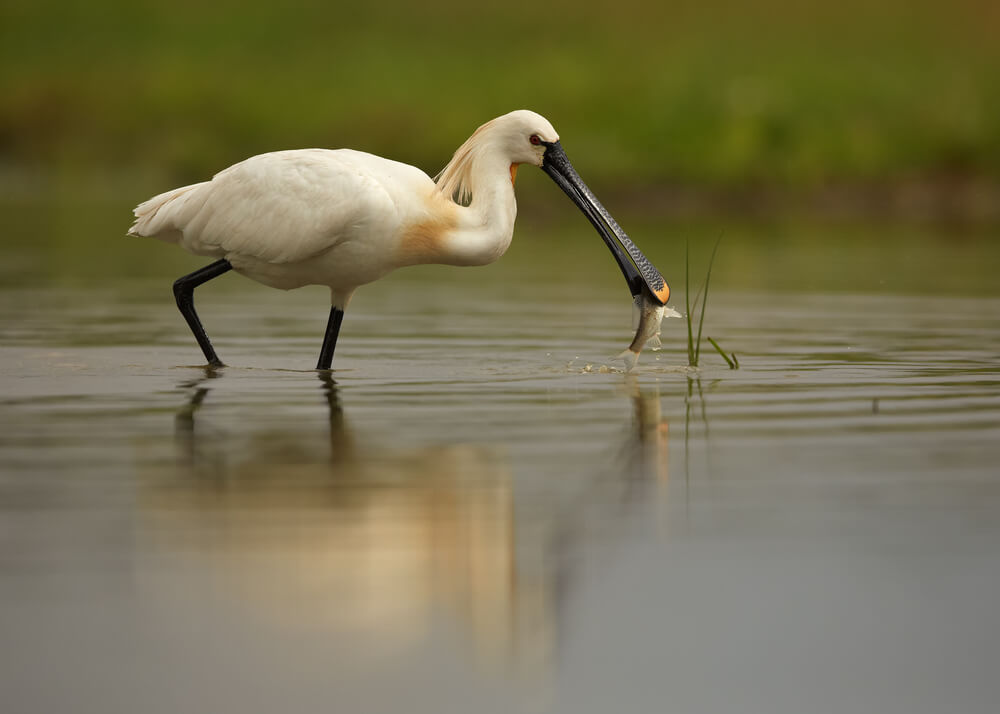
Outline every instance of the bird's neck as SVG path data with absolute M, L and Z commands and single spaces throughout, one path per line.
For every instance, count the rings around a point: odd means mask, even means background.
M 459 151 L 438 177 L 437 182 L 426 199 L 424 218 L 405 227 L 397 255 L 398 266 L 433 263 L 467 266 L 488 264 L 500 258 L 510 245 L 516 213 L 513 183 L 517 171 L 503 152 L 466 144 Z M 466 205 L 455 202 L 456 197 Z
M 483 265 L 493 262 L 504 254 L 511 242 L 516 214 L 516 205 L 513 182 L 516 170 L 504 156 L 482 158 L 473 181 L 471 201 L 468 206 L 457 207 L 458 220 L 455 229 L 448 232 L 445 238 L 449 260 L 443 262 L 459 265 Z

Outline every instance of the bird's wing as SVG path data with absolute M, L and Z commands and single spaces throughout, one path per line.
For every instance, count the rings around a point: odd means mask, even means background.
M 197 187 L 197 194 L 190 197 L 185 224 L 176 226 L 183 233 L 182 244 L 192 252 L 213 255 L 242 255 L 277 264 L 304 260 L 375 228 L 387 229 L 398 222 L 396 204 L 377 171 L 376 157 L 357 152 L 308 149 L 269 153 L 250 158 L 219 173 L 210 181 Z

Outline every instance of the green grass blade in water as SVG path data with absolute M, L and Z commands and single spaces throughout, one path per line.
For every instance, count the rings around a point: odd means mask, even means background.
M 735 353 L 728 355 L 725 352 L 714 339 L 708 336 L 707 339 L 726 362 L 730 369 L 738 369 L 739 365 Z

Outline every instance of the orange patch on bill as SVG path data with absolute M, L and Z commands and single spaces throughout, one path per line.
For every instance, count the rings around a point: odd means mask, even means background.
M 655 297 L 659 300 L 662 305 L 666 304 L 669 298 L 670 294 L 670 290 L 668 286 L 664 280 L 663 286 L 661 289 L 654 291 Z

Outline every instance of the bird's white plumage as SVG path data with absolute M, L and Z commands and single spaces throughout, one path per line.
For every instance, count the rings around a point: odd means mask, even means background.
M 219 172 L 212 180 L 163 193 L 137 206 L 131 234 L 173 241 L 195 254 L 227 259 L 235 270 L 265 284 L 284 289 L 313 284 L 330 286 L 334 305 L 344 306 L 354 289 L 404 265 L 432 262 L 466 265 L 484 264 L 499 258 L 510 244 L 516 212 L 511 165 L 523 163 L 541 164 L 544 149 L 529 143 L 530 135 L 539 134 L 546 142 L 559 139 L 550 123 L 538 114 L 521 110 L 485 123 L 458 151 L 442 173 L 439 187 L 426 173 L 414 167 L 358 151 L 313 149 L 274 152 L 255 156 Z M 465 205 L 454 202 L 456 191 Z

